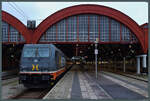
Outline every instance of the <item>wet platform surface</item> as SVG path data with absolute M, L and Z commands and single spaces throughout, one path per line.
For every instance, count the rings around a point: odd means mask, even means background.
M 116 78 L 113 78 L 113 76 L 106 75 L 106 74 L 102 72 L 98 72 L 98 77 L 96 80 L 94 69 L 93 71 L 87 68 L 89 67 L 87 66 L 73 65 L 73 66 L 70 71 L 69 71 L 65 74 L 55 86 L 43 99 L 145 99 L 147 96 L 148 95 L 146 91 L 141 91 L 144 93 L 141 93 L 140 88 L 138 89 L 134 89 L 137 88 L 136 86 L 127 84 L 125 80 L 124 81 Z

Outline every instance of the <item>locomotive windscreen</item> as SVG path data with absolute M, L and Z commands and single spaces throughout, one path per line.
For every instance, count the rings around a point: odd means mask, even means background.
M 49 57 L 50 54 L 49 50 L 50 51 L 48 47 L 30 47 L 29 49 L 29 47 L 25 49 L 23 55 L 23 57 Z

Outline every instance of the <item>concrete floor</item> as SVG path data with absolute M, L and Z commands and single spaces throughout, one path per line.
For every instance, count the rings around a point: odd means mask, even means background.
M 78 65 L 73 65 L 73 66 L 70 71 L 67 72 L 58 82 L 51 90 L 43 99 L 144 99 L 148 97 L 148 83 L 137 80 L 131 78 L 125 77 L 112 73 L 101 71 L 101 69 L 98 69 L 98 79 L 95 78 L 95 69 L 93 65 L 86 65 L 82 66 Z M 12 97 L 17 95 L 27 89 L 21 84 L 19 84 L 18 79 L 18 77 L 16 78 L 6 80 L 2 80 L 2 99 L 11 99 Z
M 148 84 L 139 81 L 133 80 L 130 78 L 120 77 L 116 77 L 117 74 L 105 75 L 107 74 L 99 71 L 98 74 L 98 79 L 95 78 L 95 73 L 94 69 L 90 69 L 95 67 L 89 66 L 85 66 L 81 67 L 78 65 L 74 65 L 70 71 L 66 74 L 65 75 L 56 85 L 43 99 L 144 99 L 148 96 L 147 85 Z
M 19 84 L 18 79 L 18 77 L 16 78 L 4 80 L 2 80 L 2 99 L 10 99 L 15 96 L 19 94 L 25 90 L 27 89 L 21 84 Z

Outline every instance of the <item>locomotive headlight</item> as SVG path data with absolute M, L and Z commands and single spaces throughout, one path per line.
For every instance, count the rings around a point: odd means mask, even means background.
M 26 80 L 26 76 L 25 75 L 21 75 L 23 76 L 20 76 L 21 81 L 22 80 Z
M 34 62 L 38 62 L 38 60 L 36 59 L 34 59 Z
M 50 71 L 48 69 L 48 64 L 47 63 L 43 63 L 42 65 L 41 63 L 41 70 L 45 72 L 46 72 Z
M 46 69 L 42 70 L 45 72 L 48 72 L 48 70 Z

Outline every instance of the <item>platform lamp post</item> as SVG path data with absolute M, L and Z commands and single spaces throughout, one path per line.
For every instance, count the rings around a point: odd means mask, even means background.
M 95 43 L 95 68 L 96 80 L 97 78 L 97 61 L 98 49 L 97 50 L 98 42 L 98 38 L 96 38 Z

